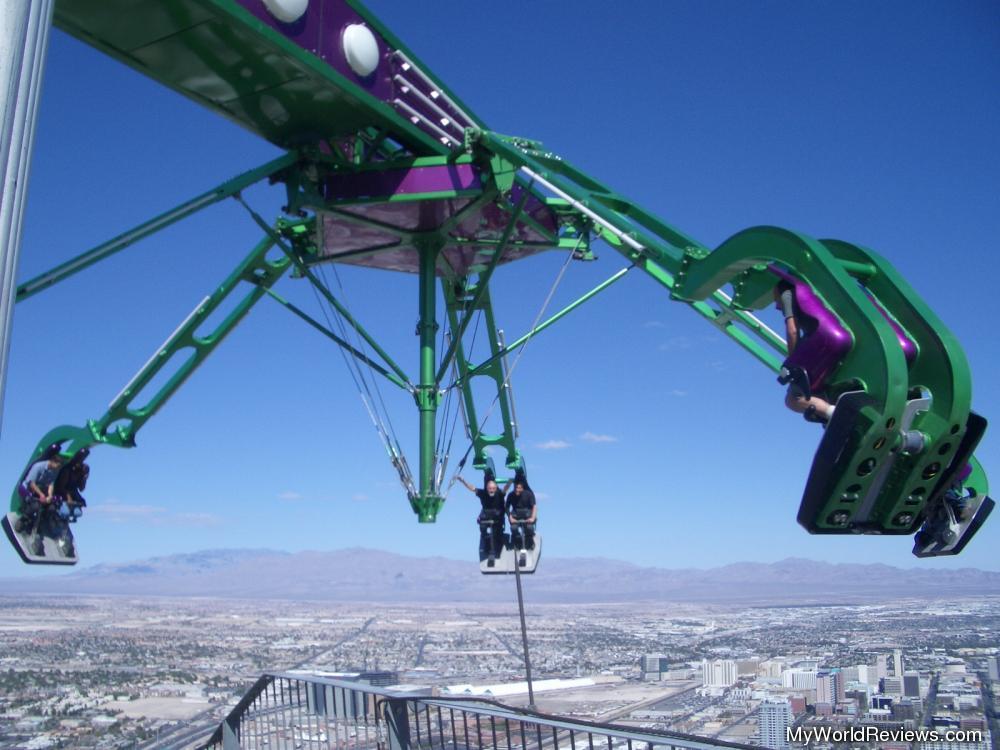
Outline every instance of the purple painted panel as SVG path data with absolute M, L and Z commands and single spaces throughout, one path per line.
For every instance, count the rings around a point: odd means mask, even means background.
M 816 322 L 815 330 L 801 340 L 795 350 L 785 361 L 785 367 L 800 367 L 808 373 L 812 390 L 821 391 L 827 379 L 853 345 L 853 337 L 819 298 L 808 284 L 773 264 L 768 269 L 793 286 L 797 305 L 802 314 Z
M 338 210 L 379 222 L 388 226 L 408 231 L 430 231 L 439 228 L 442 223 L 470 203 L 472 199 L 458 199 L 456 200 L 432 200 L 404 201 L 392 203 L 366 203 L 340 206 Z
M 322 27 L 321 20 L 323 9 L 323 4 L 315 0 L 309 4 L 305 13 L 298 21 L 290 24 L 281 22 L 269 13 L 261 0 L 237 0 L 246 10 L 270 27 L 276 30 L 303 49 L 319 57 L 320 53 L 320 42 Z
M 399 242 L 399 238 L 394 234 L 372 227 L 361 225 L 343 220 L 331 215 L 321 215 L 322 219 L 320 226 L 320 244 L 323 256 L 331 256 L 339 254 L 360 251 L 373 247 L 377 247 Z
M 370 75 L 364 78 L 357 75 L 349 66 L 344 56 L 341 39 L 343 31 L 350 24 L 364 24 L 362 17 L 342 0 L 311 0 L 303 17 L 289 25 L 278 20 L 267 11 L 262 0 L 237 0 L 238 3 L 263 22 L 279 32 L 299 46 L 317 56 L 345 77 L 379 99 L 390 104 L 395 96 L 395 87 L 393 83 L 389 58 L 393 50 L 374 28 L 369 27 L 376 39 L 380 53 L 379 67 Z
M 904 353 L 908 364 L 911 364 L 917 355 L 917 347 L 915 343 L 878 300 L 867 288 L 863 288 L 864 292 L 891 326 Z
M 351 201 L 379 197 L 395 197 L 414 194 L 450 191 L 482 190 L 482 183 L 474 167 L 470 164 L 451 164 L 447 165 L 366 172 L 329 176 L 323 184 L 323 196 L 330 202 Z

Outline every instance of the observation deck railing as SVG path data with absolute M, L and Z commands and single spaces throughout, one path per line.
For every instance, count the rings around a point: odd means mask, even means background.
M 364 683 L 297 674 L 280 673 L 263 675 L 229 714 L 200 750 L 677 750 L 706 750 L 710 748 L 746 748 L 750 746 L 670 732 L 636 731 L 628 727 L 556 717 L 479 698 L 441 697 L 376 688 Z

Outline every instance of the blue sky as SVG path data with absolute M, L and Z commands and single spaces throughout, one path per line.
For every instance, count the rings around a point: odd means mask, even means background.
M 958 335 L 973 367 L 975 408 L 988 418 L 1000 413 L 1000 398 L 991 390 L 1000 356 L 991 301 L 999 266 L 1000 9 L 995 3 L 599 2 L 511 4 L 500 14 L 463 1 L 422 4 L 376 0 L 370 7 L 495 130 L 533 137 L 711 247 L 748 225 L 773 224 L 868 245 L 890 259 Z M 906 537 L 810 537 L 794 520 L 819 430 L 784 409 L 775 377 L 638 272 L 634 273 L 529 345 L 513 379 L 523 447 L 537 491 L 547 556 L 598 555 L 675 568 L 800 557 L 926 567 L 999 567 L 1000 520 L 993 519 L 960 558 L 917 562 Z M 97 449 L 92 457 L 91 510 L 76 531 L 85 562 L 115 561 L 214 547 L 267 547 L 292 550 L 367 546 L 414 554 L 473 558 L 476 546 L 475 499 L 457 484 L 437 524 L 417 525 L 337 351 L 278 307 L 264 300 L 138 437 L 138 450 Z M 19 278 L 29 277 L 276 154 L 275 148 L 58 32 L 52 38 L 32 175 Z M 16 307 L 0 456 L 0 473 L 12 486 L 36 440 L 52 426 L 95 418 L 152 351 L 257 241 L 258 229 L 232 201 L 221 204 Z M 416 367 L 416 284 L 412 276 L 341 270 L 352 308 L 412 373 Z M 510 339 L 530 325 L 562 262 L 554 253 L 503 268 L 494 279 L 497 314 Z M 553 305 L 567 302 L 625 264 L 610 249 L 599 247 L 600 262 L 572 265 Z M 416 412 L 407 394 L 387 391 L 394 422 L 415 462 Z M 267 217 L 277 213 L 281 192 L 263 187 L 247 192 L 248 200 Z M 1000 471 L 996 431 L 988 433 L 978 453 L 988 471 Z M 319 314 L 304 283 L 285 279 L 277 289 Z M 28 574 L 10 550 L 0 554 L 0 576 Z

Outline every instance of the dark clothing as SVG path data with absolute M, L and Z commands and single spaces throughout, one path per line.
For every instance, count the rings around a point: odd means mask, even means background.
M 519 496 L 513 491 L 507 497 L 506 506 L 507 512 L 516 519 L 521 520 L 531 518 L 536 502 L 533 492 L 529 489 L 525 488 Z M 513 546 L 517 549 L 534 549 L 534 524 L 518 524 L 511 524 L 511 534 Z
M 519 496 L 513 491 L 507 496 L 506 505 L 507 512 L 517 518 L 529 518 L 536 504 L 535 496 L 532 491 L 525 488 Z
M 499 488 L 493 495 L 489 495 L 485 489 L 477 489 L 475 492 L 481 503 L 483 516 L 490 517 L 502 516 L 504 511 L 504 497 Z

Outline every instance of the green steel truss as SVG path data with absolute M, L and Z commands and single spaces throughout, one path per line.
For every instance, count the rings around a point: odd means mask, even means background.
M 776 262 L 807 281 L 857 341 L 838 368 L 832 393 L 863 389 L 872 400 L 862 411 L 856 438 L 857 463 L 895 459 L 873 505 L 874 528 L 882 533 L 912 533 L 938 474 L 953 458 L 969 417 L 971 391 L 969 368 L 959 344 L 888 262 L 869 250 L 837 240 L 817 240 L 777 227 L 756 227 L 737 234 L 712 251 L 533 143 L 485 131 L 469 133 L 466 155 L 425 157 L 382 151 L 376 132 L 364 131 L 338 156 L 305 150 L 290 153 L 207 192 L 20 286 L 20 301 L 191 213 L 230 196 L 242 202 L 240 190 L 264 178 L 285 184 L 289 211 L 305 217 L 270 224 L 247 207 L 266 237 L 216 290 L 196 308 L 114 400 L 105 415 L 82 428 L 62 426 L 41 438 L 33 458 L 54 442 L 67 441 L 66 454 L 100 443 L 130 448 L 138 432 L 263 295 L 269 296 L 381 376 L 412 394 L 420 416 L 418 472 L 408 500 L 421 521 L 434 521 L 447 493 L 436 471 L 437 412 L 445 391 L 459 389 L 475 467 L 485 469 L 488 448 L 502 448 L 508 469 L 522 467 L 506 366 L 508 355 L 636 267 L 668 289 L 672 300 L 683 302 L 776 373 L 786 353 L 785 341 L 752 313 L 770 302 L 774 279 L 765 267 Z M 335 214 L 363 226 L 375 220 L 348 213 L 344 201 L 333 204 L 323 198 L 319 187 L 324 174 L 475 162 L 485 179 L 465 209 L 433 231 L 389 230 L 418 249 L 418 376 L 413 380 L 318 278 L 311 268 L 324 259 L 315 244 L 317 211 Z M 550 239 L 551 248 L 583 248 L 580 257 L 588 258 L 591 239 L 602 239 L 631 264 L 509 344 L 500 341 L 489 292 L 490 281 L 508 246 L 529 194 L 558 209 L 560 228 Z M 455 272 L 438 252 L 455 223 L 492 200 L 510 211 L 510 221 L 487 262 L 465 276 Z M 361 351 L 270 288 L 289 268 L 313 285 L 371 348 L 371 355 Z M 931 406 L 913 423 L 926 437 L 926 450 L 899 456 L 898 425 L 907 401 L 917 389 L 932 394 Z M 823 518 L 866 491 L 878 473 L 846 471 L 829 489 Z M 909 368 L 891 326 L 871 302 L 862 284 L 915 340 L 920 354 Z M 468 360 L 469 322 L 481 313 L 490 354 L 479 363 Z M 195 332 L 221 303 L 243 286 L 247 294 L 215 330 L 204 335 Z M 436 284 L 440 280 L 449 337 L 443 352 L 437 351 L 438 317 Z M 492 404 L 476 404 L 472 384 L 477 377 L 489 380 L 496 394 Z M 137 398 L 167 364 L 175 368 L 164 384 L 148 398 Z M 500 432 L 487 433 L 480 419 L 497 409 Z M 459 192 L 406 196 L 408 200 L 449 200 Z M 820 531 L 843 533 L 843 524 L 819 520 Z M 985 494 L 985 476 L 978 468 L 971 480 Z M 525 188 L 516 206 L 509 199 L 515 183 Z M 276 261 L 267 259 L 274 247 L 281 251 Z M 366 200 L 392 200 L 391 196 L 368 196 Z
M 787 350 L 783 338 L 759 321 L 751 312 L 770 303 L 776 278 L 767 271 L 768 263 L 778 263 L 806 281 L 854 335 L 855 344 L 838 367 L 831 395 L 862 388 L 873 402 L 864 408 L 852 440 L 853 454 L 834 483 L 816 523 L 817 531 L 840 534 L 850 529 L 841 512 L 871 489 L 877 494 L 871 518 L 861 530 L 882 533 L 911 533 L 921 524 L 923 509 L 943 471 L 954 459 L 970 415 L 971 379 L 968 364 L 958 342 L 932 311 L 885 260 L 869 250 L 837 240 L 818 240 L 778 227 L 757 227 L 742 231 L 712 251 L 586 175 L 536 142 L 477 131 L 467 137 L 471 144 L 507 161 L 525 179 L 541 184 L 594 222 L 594 229 L 608 244 L 670 290 L 671 298 L 687 304 L 776 373 Z M 932 396 L 930 409 L 918 413 L 912 427 L 924 434 L 924 450 L 911 453 L 902 450 L 899 426 L 907 400 L 921 393 Z M 915 341 L 919 353 L 909 367 L 891 325 L 865 293 L 862 284 Z M 989 489 L 975 461 L 974 472 L 967 485 L 984 495 Z M 878 488 L 879 472 L 872 469 L 887 461 L 892 461 L 889 477 Z
M 199 303 L 117 395 L 100 418 L 88 421 L 85 427 L 61 426 L 52 430 L 41 439 L 32 454 L 29 465 L 38 459 L 48 446 L 54 443 L 63 443 L 62 452 L 68 456 L 93 445 L 104 444 L 120 447 L 134 447 L 136 434 L 158 411 L 204 361 L 289 268 L 291 264 L 287 257 L 268 258 L 274 244 L 270 237 L 264 237 L 224 281 Z M 202 330 L 214 312 L 232 295 L 239 301 L 211 330 Z M 22 504 L 16 488 L 12 495 L 11 509 L 17 512 Z M 166 379 L 149 393 L 145 390 L 161 374 Z

